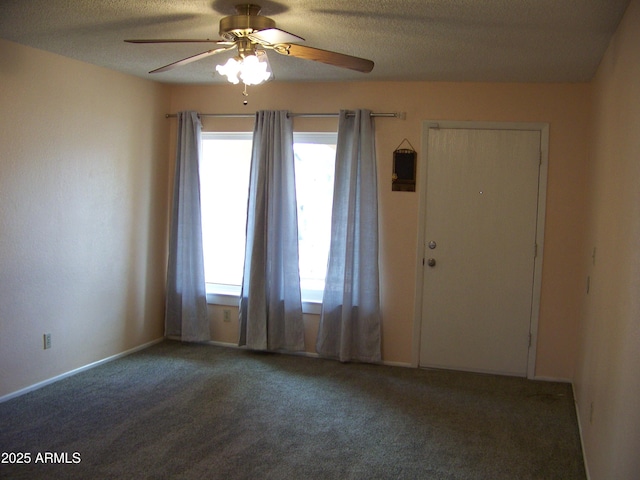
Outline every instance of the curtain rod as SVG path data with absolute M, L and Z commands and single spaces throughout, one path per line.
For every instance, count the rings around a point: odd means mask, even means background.
M 219 114 L 207 113 L 198 113 L 198 116 L 203 117 L 228 118 L 251 118 L 255 117 L 255 113 L 223 113 Z M 290 116 L 295 117 L 304 117 L 327 118 L 338 117 L 340 113 L 290 113 Z M 375 113 L 371 112 L 370 117 L 383 117 L 405 119 L 406 115 L 405 112 L 381 113 Z M 177 114 L 166 114 L 165 118 L 173 118 L 177 117 Z M 352 112 L 347 115 L 354 115 Z

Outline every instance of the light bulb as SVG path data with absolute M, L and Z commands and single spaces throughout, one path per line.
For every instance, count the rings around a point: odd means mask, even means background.
M 239 84 L 239 76 L 242 63 L 235 58 L 231 58 L 223 65 L 216 65 L 216 71 L 222 75 L 227 76 L 229 82 L 235 84 Z
M 256 85 L 267 81 L 271 76 L 271 72 L 267 60 L 266 52 L 256 52 L 256 55 L 250 55 L 244 58 L 241 66 L 240 79 L 247 85 Z

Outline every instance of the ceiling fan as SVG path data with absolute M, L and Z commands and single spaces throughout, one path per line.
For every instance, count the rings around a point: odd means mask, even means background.
M 163 43 L 209 43 L 217 46 L 213 49 L 194 55 L 153 70 L 148 73 L 160 73 L 214 55 L 237 48 L 237 56 L 229 60 L 225 66 L 218 66 L 217 71 L 228 76 L 231 83 L 238 83 L 241 79 L 246 85 L 261 83 L 271 76 L 265 49 L 273 50 L 279 54 L 310 60 L 366 73 L 370 72 L 374 66 L 373 61 L 344 54 L 301 45 L 304 39 L 298 36 L 277 28 L 273 19 L 260 15 L 261 7 L 253 4 L 236 5 L 236 15 L 224 17 L 220 20 L 219 29 L 221 40 L 171 39 L 125 40 L 125 42 L 142 44 Z M 243 63 L 249 68 L 251 64 L 261 64 L 262 76 L 253 77 L 240 71 Z

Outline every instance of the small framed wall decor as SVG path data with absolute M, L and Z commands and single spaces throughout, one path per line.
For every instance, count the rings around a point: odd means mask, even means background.
M 402 191 L 415 192 L 416 184 L 416 151 L 407 139 L 405 138 L 396 149 L 393 153 L 392 191 Z M 410 148 L 399 148 L 406 142 Z

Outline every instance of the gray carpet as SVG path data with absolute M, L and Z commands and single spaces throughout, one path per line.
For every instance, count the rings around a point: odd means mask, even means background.
M 357 364 L 279 354 L 262 354 L 227 348 L 166 341 L 145 350 L 76 375 L 20 397 L 0 404 L 0 452 L 30 452 L 31 464 L 0 464 L 0 478 L 8 479 L 304 479 L 585 479 L 583 462 L 570 385 L 477 374 Z

